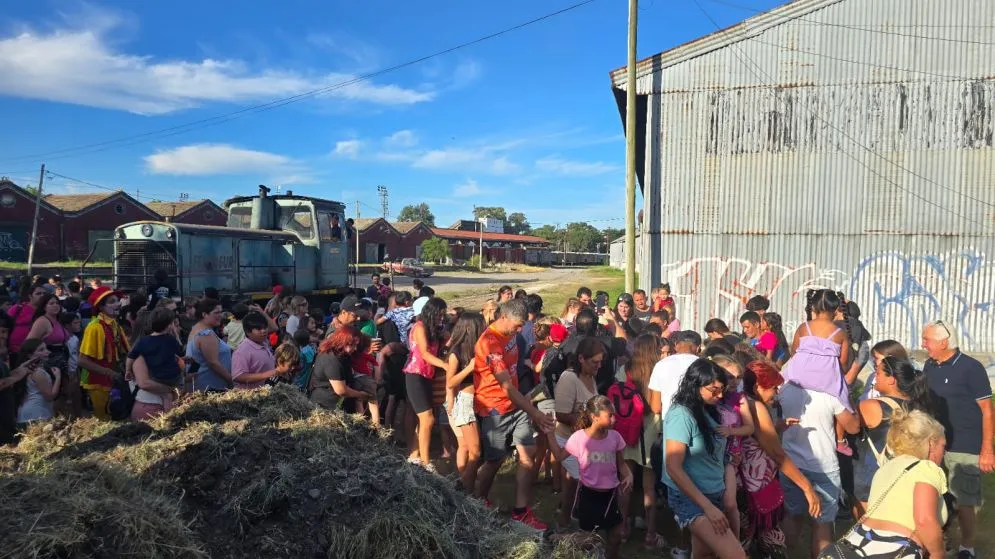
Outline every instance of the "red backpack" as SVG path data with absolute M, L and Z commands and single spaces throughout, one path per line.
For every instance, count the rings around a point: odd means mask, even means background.
M 631 376 L 627 375 L 626 381 L 613 383 L 607 391 L 607 396 L 614 406 L 616 420 L 614 428 L 622 437 L 629 447 L 640 442 L 643 428 L 643 417 L 646 404 L 639 390 L 632 381 Z

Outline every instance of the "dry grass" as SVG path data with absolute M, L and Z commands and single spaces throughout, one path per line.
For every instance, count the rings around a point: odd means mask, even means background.
M 505 520 L 455 489 L 454 481 L 406 463 L 387 433 L 356 417 L 316 409 L 293 388 L 279 387 L 207 396 L 197 395 L 162 417 L 148 423 L 102 423 L 94 420 L 56 421 L 31 427 L 17 450 L 0 451 L 0 508 L 17 514 L 4 514 L 0 523 L 5 542 L 0 557 L 241 557 L 252 556 L 362 558 L 427 557 L 536 559 L 540 557 L 577 557 L 572 548 L 543 543 L 538 533 Z

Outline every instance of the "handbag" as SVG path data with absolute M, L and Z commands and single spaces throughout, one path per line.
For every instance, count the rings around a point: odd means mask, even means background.
M 877 509 L 902 477 L 919 464 L 922 460 L 917 460 L 904 469 L 889 487 L 853 526 L 841 537 L 820 552 L 817 559 L 860 559 L 866 557 L 866 553 L 858 549 L 847 538 L 869 517 L 872 512 Z M 909 554 L 918 551 L 921 557 L 921 548 L 911 539 L 915 534 L 914 530 L 902 547 L 887 554 L 875 553 L 875 559 L 895 559 L 905 557 Z

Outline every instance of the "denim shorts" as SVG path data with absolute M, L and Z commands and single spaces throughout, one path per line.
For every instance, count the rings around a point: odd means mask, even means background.
M 674 514 L 675 519 L 680 528 L 686 529 L 699 517 L 704 516 L 704 512 L 696 503 L 686 496 L 678 489 L 668 486 L 667 502 L 669 507 Z M 723 508 L 724 491 L 713 494 L 704 494 L 707 499 L 721 511 Z
M 835 522 L 839 508 L 839 504 L 843 493 L 839 471 L 825 473 L 803 470 L 799 468 L 802 474 L 809 480 L 821 501 L 821 514 L 817 521 L 824 524 L 830 524 Z M 809 506 L 803 491 L 782 472 L 780 478 L 785 497 L 785 507 L 788 514 L 793 515 L 807 515 Z

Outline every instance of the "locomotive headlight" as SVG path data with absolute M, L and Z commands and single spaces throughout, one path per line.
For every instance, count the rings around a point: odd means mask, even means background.
M 153 234 L 153 229 L 152 225 L 148 224 L 143 224 L 141 227 L 141 232 L 143 236 L 147 237 L 151 237 Z
M 174 239 L 175 237 L 175 231 L 171 228 L 166 230 L 166 235 L 167 239 Z
M 120 239 L 124 239 L 126 238 L 126 234 L 124 230 L 123 229 L 119 229 L 117 232 L 117 237 Z

